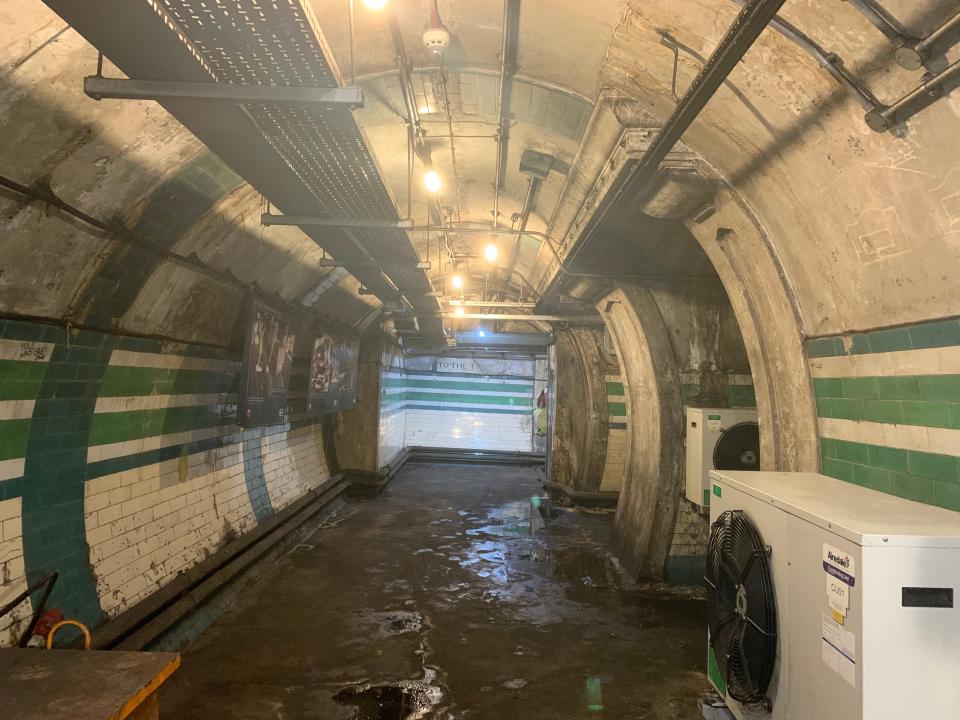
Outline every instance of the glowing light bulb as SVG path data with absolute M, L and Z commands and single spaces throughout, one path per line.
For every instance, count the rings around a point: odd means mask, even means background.
M 485 330 L 481 329 L 480 329 L 478 333 L 480 338 L 486 337 L 486 333 Z
M 492 243 L 487 245 L 484 252 L 484 256 L 487 261 L 491 263 L 495 262 L 497 258 L 498 252 L 498 247 Z
M 454 315 L 458 317 L 462 317 L 464 314 L 464 308 L 461 306 L 457 306 L 454 310 Z
M 388 3 L 388 0 L 362 0 L 364 6 L 369 10 L 374 12 L 378 12 L 384 9 Z
M 463 285 L 463 279 L 461 275 L 458 274 L 451 277 L 451 284 L 454 289 L 462 289 Z
M 428 170 L 424 175 L 424 185 L 428 192 L 433 193 L 438 193 L 442 186 L 442 181 L 439 174 L 434 170 Z

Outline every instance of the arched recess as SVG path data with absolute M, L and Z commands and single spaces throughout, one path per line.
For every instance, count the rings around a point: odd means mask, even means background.
M 753 376 L 760 428 L 762 469 L 781 471 L 818 471 L 820 460 L 815 398 L 803 341 L 802 319 L 787 276 L 769 237 L 752 211 L 735 191 L 726 186 L 715 196 L 712 215 L 701 222 L 687 221 L 686 226 L 703 248 L 717 272 L 729 298 L 742 334 Z
M 595 492 L 599 490 L 606 458 L 608 433 L 608 418 L 604 360 L 601 348 L 601 339 L 590 327 L 579 327 L 557 331 L 555 392 L 550 459 L 550 479 L 575 491 Z
M 630 419 L 625 463 L 626 473 L 617 510 L 614 531 L 614 549 L 625 569 L 632 577 L 645 580 L 660 579 L 672 543 L 682 477 L 683 446 L 679 441 L 684 427 L 679 369 L 671 345 L 667 327 L 652 293 L 644 285 L 618 285 L 598 301 L 597 306 L 607 325 L 621 364 L 628 415 Z

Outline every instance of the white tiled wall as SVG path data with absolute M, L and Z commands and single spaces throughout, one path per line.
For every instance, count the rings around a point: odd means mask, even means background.
M 522 414 L 496 414 L 473 411 L 423 410 L 407 410 L 406 429 L 406 445 L 413 446 L 475 449 L 480 450 L 515 451 L 532 452 L 533 412 Z
M 224 543 L 252 529 L 256 523 L 245 480 L 243 446 L 239 443 L 100 477 L 87 482 L 85 496 L 86 535 L 102 608 L 111 616 L 119 614 L 217 550 Z M 261 440 L 263 473 L 271 503 L 276 512 L 329 478 L 319 429 L 307 428 L 266 434 Z
M 5 605 L 26 589 L 26 584 L 21 527 L 21 498 L 0 501 L 0 606 Z M 32 608 L 28 602 L 19 604 L 12 612 L 0 619 L 0 647 L 15 645 L 32 613 Z
M 618 426 L 625 426 L 628 420 L 625 415 L 611 414 L 607 417 L 609 423 L 607 453 L 600 487 L 600 491 L 620 491 L 623 486 L 626 468 L 625 463 L 627 444 L 627 428 Z M 626 398 L 619 393 L 608 390 L 607 403 L 625 403 Z M 606 383 L 623 383 L 623 378 L 619 375 L 606 375 Z
M 405 375 L 402 370 L 392 369 L 381 373 L 378 467 L 383 467 L 390 464 L 393 460 L 405 447 L 406 415 L 403 398 L 404 387 L 387 387 L 387 381 L 401 384 Z

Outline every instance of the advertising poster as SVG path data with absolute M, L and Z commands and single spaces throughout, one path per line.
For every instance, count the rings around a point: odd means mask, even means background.
M 256 302 L 251 302 L 250 311 L 240 383 L 239 424 L 245 428 L 285 422 L 287 415 L 288 393 L 295 337 L 290 324 L 276 312 Z
M 356 387 L 358 371 L 358 341 L 336 332 L 320 330 L 314 341 L 312 350 L 308 388 L 307 411 L 310 416 L 318 416 L 351 408 L 356 404 Z

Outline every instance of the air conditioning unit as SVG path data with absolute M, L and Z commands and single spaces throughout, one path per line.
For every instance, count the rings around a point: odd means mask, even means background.
M 686 407 L 686 498 L 704 509 L 710 505 L 710 470 L 758 470 L 760 466 L 760 448 L 756 409 L 710 408 Z
M 960 613 L 955 600 L 960 588 L 960 513 L 909 501 L 814 473 L 712 472 L 711 532 L 706 573 L 708 588 L 708 675 L 737 720 L 889 720 L 960 717 Z

